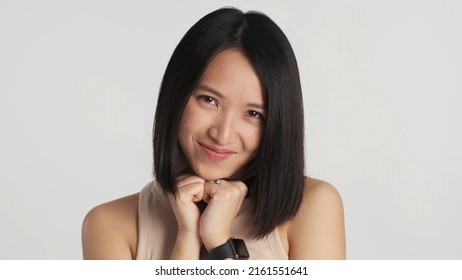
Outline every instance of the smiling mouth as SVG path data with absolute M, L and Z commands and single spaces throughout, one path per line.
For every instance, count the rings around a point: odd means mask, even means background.
M 222 149 L 212 146 L 198 142 L 207 158 L 214 161 L 220 161 L 228 159 L 230 157 L 236 153 L 234 151 L 226 149 Z

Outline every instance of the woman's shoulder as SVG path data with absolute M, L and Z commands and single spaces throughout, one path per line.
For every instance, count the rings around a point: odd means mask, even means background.
M 303 202 L 307 202 L 315 199 L 318 200 L 319 198 L 326 199 L 334 199 L 341 203 L 341 198 L 339 193 L 333 185 L 328 182 L 318 179 L 310 177 L 305 177 L 305 194 Z
M 295 217 L 291 220 L 288 226 L 288 236 L 291 259 L 341 259 L 345 258 L 345 239 L 344 222 L 343 203 L 340 195 L 336 188 L 330 183 L 314 178 L 305 178 L 305 193 L 299 210 Z
M 84 259 L 132 259 L 136 257 L 137 234 L 137 222 L 139 193 L 124 197 L 96 206 L 87 213 L 82 225 L 82 239 Z

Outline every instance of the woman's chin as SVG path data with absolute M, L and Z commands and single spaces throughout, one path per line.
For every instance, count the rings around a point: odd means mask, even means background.
M 200 170 L 193 170 L 197 176 L 198 176 L 207 181 L 211 181 L 219 179 L 228 178 L 230 178 L 232 174 L 231 174 L 228 172 L 223 172 L 223 170 L 207 169 L 202 170 L 198 169 Z

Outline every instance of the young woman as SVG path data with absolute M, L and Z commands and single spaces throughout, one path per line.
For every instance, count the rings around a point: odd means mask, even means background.
M 167 67 L 160 89 L 155 118 L 153 138 L 155 181 L 151 182 L 139 193 L 98 206 L 91 210 L 84 220 L 82 234 L 84 259 L 345 259 L 345 239 L 342 201 L 334 187 L 320 180 L 304 177 L 304 133 L 302 96 L 296 59 L 288 40 L 278 26 L 265 15 L 255 12 L 244 13 L 234 8 L 225 8 L 210 13 L 197 22 L 185 35 L 175 50 Z

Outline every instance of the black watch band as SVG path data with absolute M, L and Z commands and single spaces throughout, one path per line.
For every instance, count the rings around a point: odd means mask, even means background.
M 209 251 L 208 258 L 211 260 L 223 260 L 228 258 L 238 260 L 245 260 L 249 259 L 249 254 L 246 246 L 244 240 L 231 237 L 228 241 L 221 245 Z

